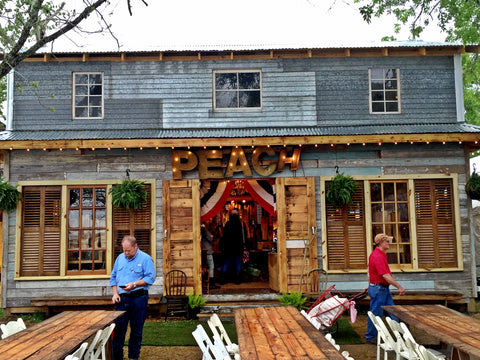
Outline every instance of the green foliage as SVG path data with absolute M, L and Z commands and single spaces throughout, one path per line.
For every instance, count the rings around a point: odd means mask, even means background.
M 465 190 L 468 195 L 469 195 L 471 199 L 480 200 L 480 175 L 479 175 L 474 171 L 471 175 L 467 182 L 465 186 Z
M 307 298 L 303 296 L 302 292 L 297 291 L 293 291 L 289 293 L 282 293 L 282 295 L 279 299 L 280 303 L 283 305 L 291 305 L 295 306 L 298 310 L 302 310 L 307 308 L 304 304 L 307 299 Z
M 350 204 L 353 200 L 353 196 L 357 188 L 355 181 L 351 176 L 346 176 L 341 172 L 334 177 L 330 183 L 326 194 L 326 198 L 327 202 L 335 206 L 341 207 Z
M 146 184 L 138 180 L 125 179 L 121 184 L 113 186 L 110 190 L 110 193 L 112 197 L 112 203 L 115 207 L 119 208 L 123 208 L 129 210 L 135 210 L 139 209 L 144 205 L 148 198 L 148 193 L 144 186 Z
M 17 188 L 5 182 L 0 177 L 0 209 L 1 209 L 7 212 L 14 210 L 17 206 L 18 201 L 21 199 L 21 193 L 17 189 Z
M 476 0 L 389 0 L 354 0 L 355 3 L 360 4 L 359 11 L 365 21 L 369 24 L 373 17 L 380 17 L 384 15 L 394 15 L 398 22 L 394 26 L 394 33 L 398 34 L 402 28 L 408 26 L 413 39 L 419 37 L 425 28 L 436 22 L 441 31 L 445 33 L 446 41 L 460 41 L 464 44 L 480 44 L 480 2 Z M 463 74 L 465 114 L 466 122 L 480 126 L 480 58 L 478 54 L 464 54 L 463 59 Z
M 480 22 L 480 7 L 478 1 L 438 0 L 354 0 L 354 2 L 360 5 L 359 10 L 364 20 L 369 24 L 373 17 L 380 17 L 384 15 L 393 15 L 398 21 L 399 28 L 408 26 L 411 34 L 414 39 L 420 36 L 424 29 L 436 21 L 441 30 L 447 34 L 450 40 L 461 40 L 465 43 L 480 43 L 480 30 L 478 26 L 471 26 Z
M 204 297 L 200 294 L 189 294 L 188 297 L 188 304 L 191 309 L 198 308 L 205 305 L 206 301 Z

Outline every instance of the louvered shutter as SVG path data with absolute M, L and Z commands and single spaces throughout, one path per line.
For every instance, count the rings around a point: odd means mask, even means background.
M 21 258 L 21 268 L 20 272 L 21 276 L 54 276 L 60 274 L 60 255 L 61 215 L 61 187 L 23 187 L 22 221 Z
M 358 188 L 354 195 L 352 203 L 345 207 L 338 207 L 327 203 L 326 207 L 327 229 L 327 247 L 328 269 L 333 270 L 365 269 L 367 265 L 365 226 L 365 220 L 364 197 L 363 182 L 357 182 Z M 326 184 L 328 190 L 329 183 Z
M 418 261 L 420 267 L 427 268 L 457 267 L 457 253 L 454 214 L 453 191 L 453 184 L 451 179 L 435 179 L 433 180 L 417 180 L 414 182 L 415 192 L 415 210 L 417 227 L 416 230 L 417 239 Z
M 151 200 L 151 186 L 146 184 L 145 188 L 148 193 L 148 197 L 147 201 L 140 209 L 132 211 L 120 208 L 113 208 L 113 219 L 114 261 L 119 254 L 123 252 L 121 243 L 124 236 L 129 235 L 133 235 L 137 239 L 137 243 L 140 249 L 153 257 L 155 255 L 151 253 Z

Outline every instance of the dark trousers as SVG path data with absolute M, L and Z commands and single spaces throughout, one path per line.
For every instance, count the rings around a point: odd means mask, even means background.
M 113 349 L 113 360 L 123 360 L 123 350 L 128 323 L 130 323 L 130 334 L 128 352 L 129 359 L 137 359 L 139 358 L 142 339 L 143 326 L 147 316 L 148 294 L 136 297 L 131 297 L 121 296 L 121 302 L 115 305 L 115 310 L 126 311 L 124 314 L 115 321 L 116 327 L 115 325 L 112 345 Z

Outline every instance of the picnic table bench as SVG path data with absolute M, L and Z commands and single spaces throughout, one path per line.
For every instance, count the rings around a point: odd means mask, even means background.
M 112 296 L 88 296 L 74 297 L 56 296 L 54 297 L 37 297 L 30 300 L 31 305 L 40 309 L 46 314 L 46 317 L 50 317 L 54 313 L 66 310 L 79 309 L 83 308 L 88 309 L 113 309 Z M 162 299 L 162 295 L 149 295 L 149 302 L 148 300 L 149 307 L 159 307 Z
M 0 341 L 0 356 L 3 359 L 20 360 L 26 359 L 31 360 L 50 360 L 63 359 L 99 330 L 103 329 L 124 313 L 123 311 L 113 311 L 97 310 L 95 311 L 67 311 L 57 315 L 10 336 Z
M 383 309 L 389 313 L 396 316 L 402 321 L 425 332 L 439 340 L 443 343 L 451 345 L 453 348 L 451 359 L 455 360 L 459 359 L 480 358 L 480 321 L 467 315 L 441 305 L 397 305 L 393 306 L 382 306 Z

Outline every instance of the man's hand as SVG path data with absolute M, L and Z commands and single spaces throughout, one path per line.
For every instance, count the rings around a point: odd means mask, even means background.
M 113 304 L 118 303 L 121 301 L 121 298 L 119 294 L 118 293 L 117 286 L 115 285 L 113 286 L 112 287 L 113 294 L 112 298 L 112 302 Z
M 120 295 L 117 293 L 113 295 L 112 298 L 112 303 L 119 303 L 121 300 Z

